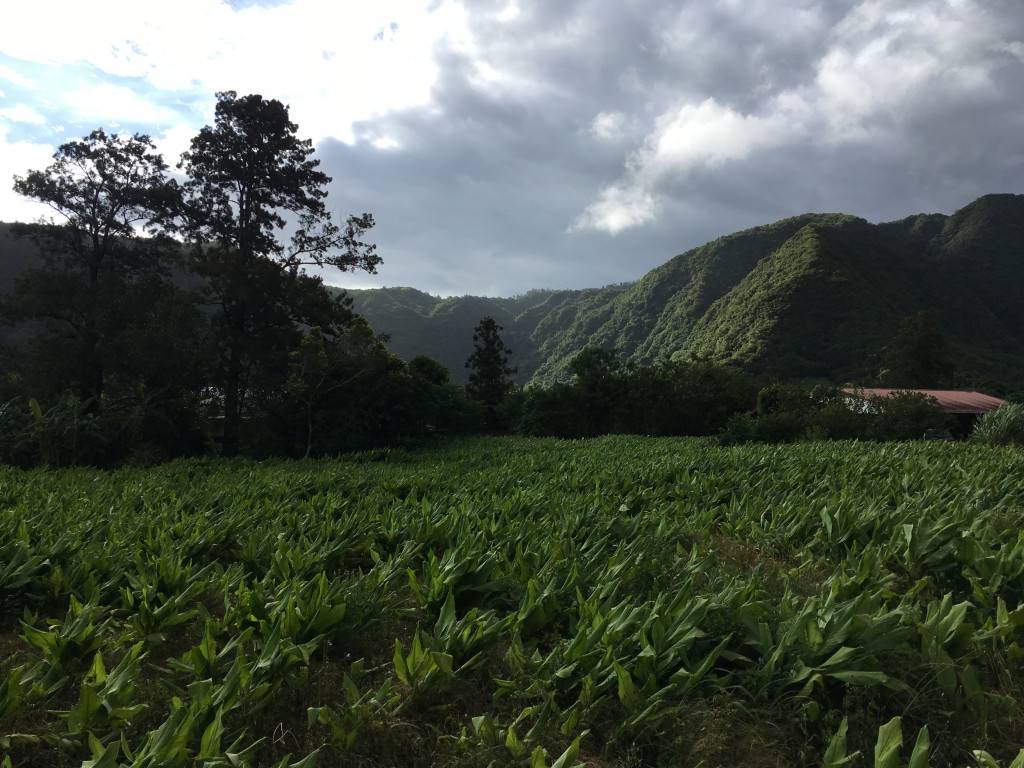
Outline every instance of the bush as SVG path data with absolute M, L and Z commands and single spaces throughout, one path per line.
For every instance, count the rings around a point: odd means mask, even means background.
M 748 442 L 777 443 L 793 442 L 804 437 L 807 429 L 804 417 L 797 413 L 788 412 L 771 413 L 756 417 L 746 413 L 735 413 L 728 420 L 724 428 L 718 435 L 719 445 L 734 445 Z
M 1007 403 L 998 409 L 984 414 L 977 422 L 970 436 L 971 441 L 991 445 L 1024 445 L 1024 404 L 1016 403 Z
M 518 428 L 523 434 L 575 438 L 614 433 L 662 436 L 677 435 L 714 435 L 724 428 L 732 415 L 752 409 L 756 398 L 756 388 L 748 374 L 728 367 L 699 361 L 670 361 L 648 366 L 620 362 L 612 353 L 602 350 L 587 350 L 572 361 L 576 379 L 572 384 L 558 384 L 546 389 L 532 388 L 526 393 Z
M 814 405 L 811 392 L 798 384 L 787 384 L 775 383 L 762 388 L 757 395 L 757 416 L 762 416 L 786 412 L 804 414 L 810 411 Z
M 754 420 L 753 440 L 757 442 L 772 443 L 779 443 L 792 442 L 798 440 L 804 436 L 807 426 L 803 415 L 792 411 L 766 414 Z
M 496 422 L 504 432 L 517 432 L 523 416 L 523 411 L 526 398 L 524 391 L 519 386 L 514 386 L 495 409 Z M 466 429 L 460 430 L 464 433 L 484 431 L 484 411 L 478 402 L 470 399 L 463 393 L 463 398 L 468 405 L 476 408 L 476 422 L 472 429 Z
M 413 376 L 435 385 L 441 386 L 449 383 L 449 371 L 439 362 L 425 355 L 419 355 L 408 361 L 408 370 Z
M 594 435 L 592 421 L 576 387 L 565 383 L 546 388 L 530 388 L 525 391 L 518 428 L 521 433 L 534 436 L 581 437 Z
M 749 412 L 756 402 L 757 390 L 750 376 L 736 369 L 700 361 L 676 362 L 658 364 L 652 369 L 661 397 L 652 398 L 648 407 L 648 419 L 653 420 L 657 428 L 653 430 L 645 430 L 645 434 L 680 435 L 713 435 L 722 430 L 736 413 Z
M 871 429 L 872 415 L 852 410 L 846 403 L 837 400 L 827 402 L 811 413 L 808 419 L 808 437 L 817 440 L 832 439 L 839 440 L 867 438 Z
M 929 429 L 942 430 L 946 428 L 946 417 L 935 399 L 917 392 L 898 392 L 888 397 L 878 397 L 870 399 L 870 410 L 872 414 L 869 436 L 881 440 L 903 440 L 920 439 Z
M 721 445 L 735 445 L 749 442 L 754 439 L 755 421 L 749 413 L 734 413 L 727 421 L 723 430 L 718 436 L 718 440 Z
M 14 398 L 0 405 L 0 463 L 28 467 L 39 461 L 38 450 L 33 434 L 33 418 L 26 404 L 19 399 Z

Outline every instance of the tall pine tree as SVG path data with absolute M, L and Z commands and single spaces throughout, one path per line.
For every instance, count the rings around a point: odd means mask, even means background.
M 466 367 L 471 370 L 467 390 L 468 394 L 483 405 L 487 426 L 492 429 L 498 427 L 497 407 L 505 398 L 512 386 L 510 377 L 517 369 L 507 367 L 511 350 L 506 348 L 499 334 L 503 329 L 492 317 L 484 317 L 473 331 L 474 350 L 466 362 Z
M 214 319 L 216 352 L 219 360 L 217 382 L 224 398 L 223 454 L 234 455 L 239 449 L 241 421 L 247 395 L 259 389 L 268 374 L 287 371 L 287 353 L 300 337 L 299 325 L 318 326 L 327 337 L 340 332 L 353 316 L 346 302 L 330 298 L 320 279 L 305 274 L 306 265 L 373 272 L 381 259 L 362 237 L 374 224 L 372 215 L 350 216 L 342 227 L 333 222 L 324 203 L 331 178 L 318 169 L 311 140 L 300 139 L 286 105 L 255 94 L 240 97 L 234 92 L 218 93 L 214 124 L 201 129 L 180 163 L 190 179 L 183 185 L 183 230 L 195 244 L 193 269 L 204 278 L 216 314 Z M 288 226 L 294 230 L 289 244 L 281 237 Z

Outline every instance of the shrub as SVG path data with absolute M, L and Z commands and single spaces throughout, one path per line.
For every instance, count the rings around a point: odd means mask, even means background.
M 758 442 L 775 443 L 793 442 L 804 436 L 807 426 L 805 418 L 802 414 L 791 411 L 786 411 L 759 416 L 754 421 L 754 428 L 753 439 Z
M 38 461 L 38 450 L 33 437 L 33 420 L 27 406 L 18 399 L 12 399 L 0 405 L 0 462 L 20 466 L 29 466 Z
M 754 437 L 755 421 L 749 413 L 736 413 L 729 417 L 723 430 L 718 436 L 718 440 L 721 445 L 736 445 L 752 441 Z
M 441 386 L 449 383 L 449 371 L 439 362 L 425 355 L 418 355 L 410 360 L 408 363 L 409 372 L 414 376 L 431 384 Z
M 658 363 L 653 369 L 657 380 L 661 382 L 660 391 L 661 397 L 654 399 L 649 417 L 659 424 L 660 429 L 645 432 L 649 434 L 684 435 L 712 435 L 723 429 L 733 415 L 750 410 L 756 401 L 756 387 L 750 376 L 736 369 L 701 361 L 681 362 Z
M 901 440 L 920 439 L 928 429 L 943 430 L 946 426 L 946 417 L 934 398 L 915 392 L 897 392 L 890 396 L 872 398 L 869 405 L 872 415 L 869 436 L 882 440 Z
M 970 439 L 975 442 L 991 445 L 1006 445 L 1011 444 L 1024 445 L 1024 404 L 1016 403 L 1007 403 L 998 409 L 985 414 L 978 420 L 971 434 Z
M 836 400 L 825 403 L 810 414 L 808 421 L 808 436 L 815 440 L 830 439 L 863 439 L 867 437 L 870 431 L 872 418 L 869 414 L 852 410 L 846 403 Z
M 788 412 L 802 414 L 809 412 L 815 404 L 810 391 L 798 384 L 787 384 L 775 383 L 762 388 L 757 395 L 757 412 L 758 416 Z
M 518 428 L 520 433 L 536 436 L 583 437 L 594 434 L 591 416 L 587 411 L 576 386 L 562 383 L 546 388 L 530 388 L 525 391 Z
M 754 417 L 747 413 L 735 413 L 728 420 L 724 428 L 718 435 L 718 440 L 721 445 L 734 445 L 748 442 L 777 443 L 793 442 L 802 438 L 806 432 L 806 422 L 800 414 L 786 411 Z
M 735 369 L 700 361 L 668 361 L 649 366 L 621 362 L 605 350 L 587 350 L 572 362 L 577 379 L 571 384 L 557 384 L 546 389 L 532 388 L 526 392 L 518 425 L 519 432 L 535 436 L 587 437 L 610 433 L 656 435 L 713 435 L 723 430 L 732 414 L 750 410 L 755 403 L 756 389 L 749 375 Z

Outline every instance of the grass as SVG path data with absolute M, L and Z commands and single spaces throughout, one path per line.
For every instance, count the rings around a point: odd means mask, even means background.
M 1008 762 L 1024 743 L 1021 678 L 1024 634 L 1024 455 L 1018 449 L 959 444 L 806 444 L 721 448 L 705 440 L 610 437 L 583 442 L 500 438 L 446 442 L 424 451 L 375 451 L 327 461 L 178 461 L 150 469 L 41 471 L 0 470 L 0 749 L 15 766 L 168 766 L 289 765 L 608 766 L 823 765 L 827 746 L 845 718 L 851 765 L 869 765 L 880 725 L 902 717 L 906 759 L 918 728 L 928 727 L 931 765 L 969 764 L 975 748 Z M 123 689 L 112 693 L 89 675 L 98 651 L 108 674 L 139 643 L 142 656 Z

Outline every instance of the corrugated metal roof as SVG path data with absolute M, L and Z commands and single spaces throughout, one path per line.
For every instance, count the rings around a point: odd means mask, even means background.
M 874 397 L 889 397 L 900 392 L 913 392 L 923 394 L 934 398 L 943 410 L 950 413 L 980 414 L 994 410 L 1005 404 L 1005 400 L 974 391 L 966 391 L 919 389 L 857 388 L 845 388 L 841 391 L 845 394 L 866 399 Z

